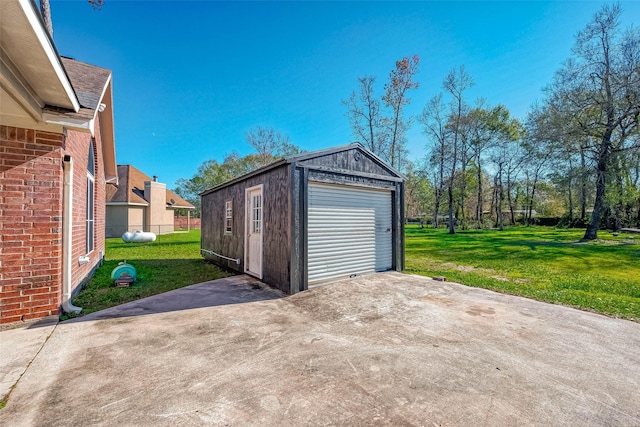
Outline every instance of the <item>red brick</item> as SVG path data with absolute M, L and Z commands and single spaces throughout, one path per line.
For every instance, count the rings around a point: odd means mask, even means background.
M 21 279 L 17 278 L 10 278 L 8 279 L 0 279 L 0 286 L 1 286 L 6 290 L 21 289 L 20 286 L 24 286 L 22 283 Z M 3 254 L 3 262 L 4 260 L 5 262 L 6 258 Z M 29 287 L 31 287 L 30 284 Z
M 4 311 L 2 313 L 3 317 L 6 316 L 21 316 L 25 314 L 30 312 L 31 310 L 27 308 L 22 308 L 20 309 Z
M 46 310 L 50 310 L 53 303 L 54 303 L 53 298 L 49 297 L 43 299 L 35 299 L 35 298 L 28 302 L 23 303 L 23 308 L 31 308 L 33 312 L 37 311 Z
M 22 294 L 21 291 L 17 290 L 13 290 L 9 291 L 0 291 L 0 298 L 9 298 L 19 296 Z
M 8 167 L 12 167 L 19 166 L 24 163 L 24 161 L 13 159 L 2 159 L 2 162 L 4 166 Z
M 0 303 L 2 303 L 2 305 L 7 304 L 23 303 L 29 301 L 30 301 L 31 297 L 29 296 L 17 296 L 19 297 L 4 298 L 0 299 Z
M 58 138 L 62 139 L 63 137 L 63 135 L 62 134 L 44 131 L 38 130 L 40 131 L 36 131 L 36 137 L 51 138 L 51 139 Z
M 48 302 L 46 303 L 42 301 L 33 301 L 35 302 L 25 303 L 25 306 L 29 307 L 31 312 L 36 312 L 53 310 L 57 309 L 58 305 L 57 303 L 50 303 Z
M 0 242 L 0 248 L 16 247 L 20 247 L 23 246 L 23 242 L 21 241 L 4 241 Z
M 35 143 L 37 144 L 46 145 L 54 147 L 59 147 L 62 145 L 62 141 L 59 139 L 47 139 L 36 136 Z
M 19 149 L 26 148 L 26 144 L 24 142 L 12 141 L 2 141 L 2 146 L 7 148 L 11 148 L 12 149 L 7 151 L 9 152 L 13 152 L 15 148 L 16 149 Z
M 54 151 L 55 149 L 54 147 L 33 143 L 26 143 L 28 144 L 24 144 L 24 148 L 32 150 L 41 152 L 44 154 L 50 153 Z
M 14 310 L 22 308 L 22 303 L 16 303 L 12 304 L 4 304 L 0 305 L 0 311 L 7 311 Z
M 5 205 L 5 207 L 2 211 L 3 215 L 6 216 L 12 215 L 16 216 L 20 216 L 20 215 L 24 216 L 27 212 L 26 213 L 24 209 L 18 209 L 12 206 L 10 207 L 9 205 Z
M 33 159 L 37 157 L 40 157 L 36 154 L 36 150 L 24 148 L 25 147 L 21 147 L 19 148 L 15 148 L 11 150 L 12 153 L 17 154 L 24 155 L 31 159 Z M 40 151 L 41 150 L 37 150 L 38 151 Z
M 13 276 L 13 273 L 21 272 L 24 266 L 20 265 L 2 265 L 4 266 L 0 266 L 0 274 L 7 275 L 7 276 L 12 275 L 10 276 L 15 277 L 17 276 Z
M 27 156 L 23 154 L 16 154 L 13 152 L 9 153 L 7 153 L 3 154 L 3 159 L 6 160 L 17 160 L 23 162 L 27 161 Z
M 55 264 L 47 264 L 53 267 L 52 268 L 44 269 L 39 269 L 38 271 L 38 275 L 41 276 L 46 276 L 50 281 L 52 276 L 52 275 L 58 273 L 59 269 L 55 267 Z
M 33 288 L 33 285 L 29 283 L 30 284 L 25 284 L 11 285 L 3 286 L 3 289 L 6 291 L 20 290 L 21 291 Z
M 37 288 L 29 289 L 22 291 L 23 296 L 24 295 L 30 295 L 48 293 L 52 290 L 48 287 L 41 287 Z
M 41 304 L 45 304 L 44 300 L 45 302 L 49 304 L 54 303 L 57 296 L 56 294 L 49 293 L 45 294 L 31 295 L 31 301 L 39 301 Z M 25 306 L 29 306 L 27 305 L 25 304 Z
M 6 314 L 0 312 L 0 324 L 5 324 L 9 323 L 18 322 L 22 320 L 22 316 L 18 315 L 16 316 L 12 316 L 4 315 Z
M 20 168 L 15 170 L 11 172 L 11 177 L 15 179 L 21 180 L 22 183 L 24 183 L 24 180 L 31 179 L 33 179 L 34 175 L 33 173 L 29 173 L 26 168 Z M 21 169 L 23 170 L 18 170 Z M 33 169 L 28 169 L 31 170 Z
M 52 315 L 57 315 L 57 307 L 55 311 L 56 312 L 54 312 L 50 310 L 35 313 L 27 314 L 23 316 L 23 320 L 31 320 L 40 318 Z
M 2 180 L 4 181 L 5 188 L 10 189 L 8 186 L 23 186 L 24 184 L 24 180 L 20 179 L 6 178 Z
M 26 283 L 39 284 L 48 282 L 51 280 L 50 276 L 37 276 L 33 277 L 24 277 L 22 280 Z
M 9 247 L 4 249 L 3 261 L 4 260 L 17 260 L 22 258 L 22 255 L 18 255 L 21 254 L 27 253 L 31 252 L 31 248 L 27 247 Z M 19 257 L 17 258 L 13 258 L 17 256 Z

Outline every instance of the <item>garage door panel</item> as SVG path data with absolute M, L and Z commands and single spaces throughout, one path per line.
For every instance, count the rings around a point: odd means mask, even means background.
M 310 283 L 341 276 L 387 270 L 392 267 L 391 196 L 390 191 L 378 191 L 354 187 L 309 183 L 308 228 L 308 250 L 307 254 L 308 278 Z

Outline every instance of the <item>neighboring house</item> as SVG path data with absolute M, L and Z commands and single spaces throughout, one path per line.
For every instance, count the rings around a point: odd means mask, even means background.
M 379 271 L 392 270 L 402 271 L 404 264 L 404 177 L 358 143 L 340 147 L 297 155 L 273 163 L 253 172 L 220 185 L 202 193 L 201 248 L 204 256 L 223 266 L 241 273 L 253 275 L 268 284 L 290 294 L 305 290 L 312 284 Z
M 174 232 L 174 218 L 176 209 L 186 209 L 189 219 L 190 211 L 195 207 L 171 191 L 166 189 L 166 185 L 157 181 L 156 175 L 152 179 L 131 165 L 118 165 L 118 184 L 107 185 L 106 212 L 106 237 L 120 237 L 124 232 L 137 230 L 150 231 L 160 235 Z
M 1 0 L 0 6 L 0 324 L 58 315 L 61 307 L 66 311 L 79 311 L 69 303 L 71 298 L 104 258 L 105 182 L 117 182 L 112 101 L 111 71 L 60 56 L 44 27 L 36 5 L 32 0 Z

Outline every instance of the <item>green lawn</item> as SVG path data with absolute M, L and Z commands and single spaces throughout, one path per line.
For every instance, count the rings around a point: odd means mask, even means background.
M 429 276 L 445 276 L 447 280 L 550 302 L 555 302 L 629 319 L 640 320 L 640 236 L 625 234 L 614 236 L 609 232 L 600 232 L 600 241 L 580 244 L 583 231 L 558 229 L 547 227 L 515 227 L 503 231 L 481 230 L 460 231 L 454 235 L 447 234 L 446 229 L 433 230 L 409 225 L 406 229 L 406 272 Z M 179 233 L 158 236 L 157 242 L 140 244 L 125 243 L 119 238 L 107 239 L 105 264 L 97 270 L 94 277 L 73 300 L 73 304 L 83 308 L 82 315 L 156 294 L 229 275 L 214 265 L 204 262 L 200 255 L 200 230 L 193 230 L 188 233 Z M 116 288 L 110 278 L 111 270 L 125 260 L 136 267 L 138 278 L 136 284 L 128 288 Z
M 584 230 L 570 230 L 547 227 L 514 227 L 503 231 L 489 230 L 460 231 L 453 235 L 448 235 L 446 229 L 432 229 L 409 225 L 406 229 L 406 272 L 429 276 L 445 276 L 447 280 L 545 301 L 564 304 L 628 319 L 640 320 L 640 236 L 628 234 L 614 236 L 611 232 L 601 231 L 597 242 L 580 243 Z
M 90 281 L 72 301 L 73 304 L 83 308 L 82 315 L 153 295 L 190 285 L 231 275 L 210 263 L 205 263 L 200 255 L 200 230 L 192 230 L 188 233 L 177 233 L 158 236 L 154 243 L 124 243 L 121 238 L 106 239 L 106 260 Z M 136 268 L 137 282 L 129 288 L 116 288 L 110 276 L 112 271 L 119 263 L 125 260 Z

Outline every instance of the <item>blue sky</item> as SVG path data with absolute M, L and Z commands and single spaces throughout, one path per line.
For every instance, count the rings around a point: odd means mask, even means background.
M 357 87 L 357 77 L 370 74 L 377 77 L 377 94 L 382 96 L 384 84 L 397 59 L 414 55 L 420 56 L 419 88 L 411 94 L 408 115 L 419 115 L 429 98 L 440 91 L 442 80 L 449 70 L 463 64 L 476 83 L 467 96 L 470 102 L 482 96 L 492 105 L 503 103 L 516 118 L 524 118 L 532 103 L 542 98 L 542 88 L 551 82 L 554 73 L 571 52 L 576 33 L 583 28 L 604 2 L 596 1 L 461 2 L 255 2 L 106 0 L 103 9 L 95 12 L 84 0 L 51 0 L 54 39 L 60 54 L 113 70 L 113 80 L 117 163 L 130 164 L 173 188 L 177 179 L 192 177 L 203 160 L 222 159 L 233 150 L 247 155 L 250 151 L 243 134 L 256 125 L 273 127 L 289 135 L 292 143 L 310 151 L 353 142 L 342 101 Z M 417 121 L 407 135 L 411 160 L 424 157 L 426 140 Z M 624 27 L 640 24 L 640 2 L 622 2 Z

